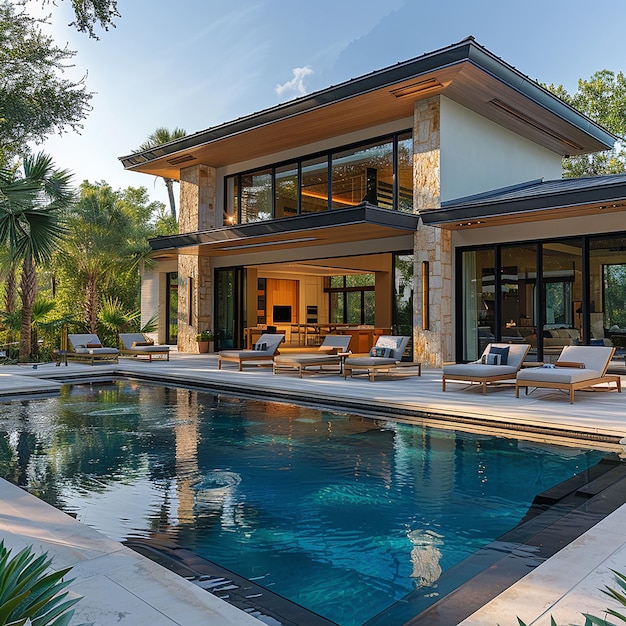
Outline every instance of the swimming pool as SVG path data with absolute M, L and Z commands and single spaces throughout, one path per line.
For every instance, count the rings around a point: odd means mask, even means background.
M 517 524 L 537 493 L 596 464 L 606 453 L 566 447 L 539 445 L 512 439 L 415 426 L 277 403 L 231 397 L 191 390 L 124 383 L 65 386 L 60 397 L 16 402 L 0 406 L 0 474 L 117 540 L 164 537 L 344 626 L 358 626 L 418 587 L 426 594 L 436 594 L 440 574 Z

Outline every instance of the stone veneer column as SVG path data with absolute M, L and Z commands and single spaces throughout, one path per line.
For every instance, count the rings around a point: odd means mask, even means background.
M 444 361 L 449 361 L 452 357 L 452 248 L 450 231 L 425 225 L 420 221 L 414 240 L 415 275 L 414 330 L 415 359 L 433 367 L 441 367 Z M 417 211 L 440 208 L 440 97 L 436 96 L 416 103 L 414 110 L 413 149 L 414 205 Z M 429 328 L 423 329 L 422 291 L 423 287 L 423 261 L 429 262 Z
M 178 259 L 178 349 L 182 352 L 197 352 L 195 336 L 200 330 L 212 329 L 212 269 L 209 257 L 181 254 Z M 216 173 L 214 168 L 202 165 L 181 169 L 180 187 L 179 234 L 212 229 L 222 225 L 216 218 Z

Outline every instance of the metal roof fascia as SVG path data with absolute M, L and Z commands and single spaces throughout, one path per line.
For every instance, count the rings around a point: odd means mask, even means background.
M 303 215 L 261 222 L 225 227 L 192 233 L 159 237 L 148 240 L 153 251 L 162 251 L 170 249 L 212 243 L 242 240 L 249 237 L 259 237 L 336 227 L 362 223 L 368 223 L 411 231 L 416 231 L 419 220 L 419 215 L 383 209 L 367 203 L 363 203 L 354 207 L 321 212 L 313 215 Z
M 626 199 L 626 184 L 622 184 L 619 193 L 606 194 L 608 187 L 600 188 L 595 187 L 585 190 L 572 190 L 545 195 L 529 197 L 511 200 L 488 202 L 472 205 L 456 206 L 449 206 L 439 209 L 424 210 L 419 214 L 425 224 L 435 225 L 499 216 L 525 213 L 559 208 L 580 206 L 590 204 L 622 202 Z M 614 190 L 614 186 L 609 189 Z

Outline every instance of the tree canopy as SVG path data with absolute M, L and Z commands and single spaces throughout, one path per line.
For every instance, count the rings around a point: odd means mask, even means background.
M 626 151 L 623 147 L 626 143 L 626 77 L 623 72 L 616 73 L 605 69 L 595 73 L 589 80 L 579 79 L 577 93 L 569 94 L 562 85 L 550 85 L 546 87 L 560 98 L 598 123 L 620 138 L 613 150 L 564 159 L 564 176 L 569 177 L 592 176 L 626 172 Z
M 63 76 L 76 52 L 56 46 L 51 38 L 43 34 L 40 27 L 42 21 L 31 16 L 20 7 L 7 0 L 0 0 L 0 164 L 19 154 L 27 154 L 29 142 L 41 142 L 51 134 L 64 132 L 68 129 L 78 130 L 82 128 L 81 122 L 91 110 L 89 102 L 92 96 L 86 89 L 84 78 L 75 82 Z

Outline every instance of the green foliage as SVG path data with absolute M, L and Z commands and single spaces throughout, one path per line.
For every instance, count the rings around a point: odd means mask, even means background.
M 595 73 L 589 80 L 579 79 L 578 84 L 578 91 L 570 95 L 562 85 L 549 85 L 547 88 L 570 105 L 582 112 L 620 138 L 614 149 L 590 155 L 577 156 L 564 159 L 564 176 L 570 177 L 593 176 L 626 172 L 626 152 L 623 145 L 626 134 L 626 77 L 622 72 L 616 73 L 605 69 Z
M 130 330 L 133 324 L 136 326 L 140 316 L 140 310 L 129 311 L 125 309 L 118 299 L 109 297 L 104 299 L 100 310 L 98 314 L 98 319 L 101 325 L 105 330 L 104 337 L 111 337 L 115 340 L 113 345 L 118 345 L 119 341 L 119 333 L 125 330 Z
M 91 109 L 89 103 L 93 94 L 87 93 L 84 80 L 73 82 L 62 76 L 76 52 L 56 46 L 51 38 L 41 33 L 41 21 L 32 17 L 16 2 L 0 0 L 0 162 L 6 165 L 13 156 L 28 152 L 28 143 L 44 141 L 50 134 L 82 129 L 81 122 Z
M 134 310 L 139 306 L 140 271 L 143 266 L 150 263 L 148 238 L 155 235 L 154 216 L 162 212 L 162 203 L 150 202 L 145 188 L 116 191 L 103 181 L 94 184 L 84 181 L 80 188 L 80 199 L 68 216 L 68 230 L 62 249 L 56 258 L 57 296 L 61 304 L 61 309 L 69 313 L 76 310 L 77 302 L 81 309 L 85 327 L 91 332 L 95 332 L 98 312 L 106 298 L 116 298 L 124 310 Z
M 81 598 L 66 600 L 68 592 L 64 591 L 72 581 L 63 581 L 64 576 L 72 569 L 68 568 L 47 574 L 51 562 L 46 553 L 36 558 L 31 547 L 25 548 L 12 557 L 11 550 L 7 550 L 2 540 L 0 544 L 0 626 L 24 626 L 28 620 L 35 626 L 67 626 L 75 613 L 72 608 Z
M 214 340 L 214 336 L 212 332 L 210 331 L 204 330 L 206 331 L 202 331 L 196 335 L 196 342 L 209 342 Z
M 142 151 L 149 150 L 157 146 L 163 145 L 180 138 L 186 136 L 186 131 L 181 128 L 176 128 L 172 131 L 164 127 L 159 127 L 149 136 L 146 142 L 142 143 L 137 151 Z M 176 223 L 176 213 L 175 200 L 173 190 L 173 180 L 165 177 L 163 179 L 167 189 L 170 205 L 171 217 Z

